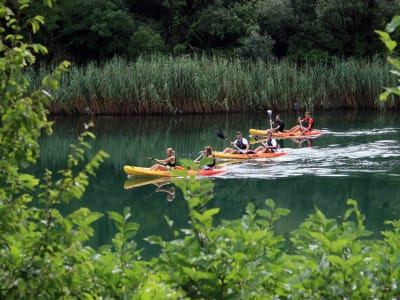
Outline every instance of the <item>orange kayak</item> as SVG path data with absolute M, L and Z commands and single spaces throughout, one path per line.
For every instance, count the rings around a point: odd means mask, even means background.
M 288 153 L 286 152 L 270 152 L 264 153 L 244 154 L 238 154 L 226 153 L 215 151 L 213 151 L 213 155 L 217 158 L 224 159 L 243 159 L 262 158 L 273 158 L 285 155 Z
M 275 138 L 283 138 L 302 137 L 316 137 L 322 134 L 322 132 L 323 131 L 314 129 L 315 130 L 304 132 L 296 132 L 292 133 L 286 132 L 275 132 L 271 135 Z M 250 128 L 252 129 L 249 129 L 249 134 L 259 136 L 265 137 L 267 130 L 255 129 Z

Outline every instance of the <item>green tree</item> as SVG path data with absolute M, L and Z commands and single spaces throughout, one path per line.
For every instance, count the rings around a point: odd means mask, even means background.
M 282 57 L 287 55 L 288 47 L 288 41 L 289 37 L 296 29 L 293 9 L 289 0 L 258 0 L 255 7 L 255 12 L 257 16 L 257 23 L 259 24 L 261 35 L 270 35 L 274 42 L 273 52 L 275 56 Z
M 166 51 L 166 47 L 160 33 L 156 31 L 146 24 L 139 25 L 139 26 L 135 32 L 134 32 L 129 40 L 126 52 L 126 55 L 130 58 L 134 58 L 141 54 L 145 54 L 158 52 L 158 53 Z

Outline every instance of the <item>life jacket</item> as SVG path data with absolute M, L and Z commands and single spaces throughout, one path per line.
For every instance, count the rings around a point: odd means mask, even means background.
M 272 141 L 272 139 L 267 139 L 266 144 L 268 146 L 272 147 L 273 146 Z M 272 152 L 275 152 L 275 149 L 271 148 L 268 149 Z
M 175 158 L 174 162 L 169 162 L 165 165 L 171 167 L 175 167 L 176 165 L 176 155 Z
M 308 127 L 310 124 L 311 122 L 311 128 L 313 128 L 313 123 L 314 123 L 312 118 L 310 117 L 303 119 L 302 124 L 303 127 Z
M 212 163 L 211 164 L 207 164 L 207 166 L 212 168 L 213 167 L 216 165 L 216 160 L 214 156 L 212 158 Z
M 246 145 L 242 142 L 242 139 L 236 141 L 236 145 L 239 149 L 243 150 L 246 149 Z

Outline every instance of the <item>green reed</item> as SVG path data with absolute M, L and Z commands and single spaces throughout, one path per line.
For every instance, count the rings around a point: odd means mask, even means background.
M 309 63 L 299 65 L 285 60 L 278 62 L 265 63 L 260 61 L 252 62 L 219 57 L 189 56 L 174 57 L 166 56 L 155 56 L 151 57 L 141 57 L 132 62 L 117 57 L 102 64 L 90 63 L 85 66 L 73 66 L 68 74 L 65 74 L 61 82 L 61 89 L 57 93 L 51 109 L 52 113 L 87 113 L 89 108 L 94 114 L 146 114 L 205 113 L 265 110 L 269 108 L 282 111 L 292 109 L 294 99 L 308 109 L 369 108 L 377 109 L 383 107 L 378 98 L 384 86 L 395 86 L 395 80 L 389 71 L 390 67 L 384 60 L 378 59 L 358 61 L 333 59 L 329 62 Z M 390 101 L 384 105 L 389 108 L 396 108 L 396 102 Z M 32 82 L 36 82 L 36 76 L 31 74 Z M 46 72 L 41 68 L 37 73 L 42 74 Z

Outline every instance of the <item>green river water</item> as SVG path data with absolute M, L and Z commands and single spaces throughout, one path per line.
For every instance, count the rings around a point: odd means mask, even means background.
M 281 148 L 287 151 L 288 155 L 269 160 L 250 160 L 226 165 L 228 173 L 212 179 L 215 184 L 214 198 L 208 206 L 222 209 L 216 220 L 239 218 L 249 201 L 260 207 L 268 197 L 274 199 L 277 207 L 289 208 L 292 213 L 278 222 L 277 230 L 284 235 L 293 229 L 318 207 L 329 217 L 341 218 L 347 207 L 346 201 L 349 197 L 357 200 L 366 220 L 366 227 L 377 235 L 384 227 L 384 220 L 400 218 L 400 115 L 396 112 L 335 111 L 314 113 L 315 127 L 325 132 L 318 138 L 299 142 L 288 140 L 280 141 Z M 168 239 L 171 235 L 163 216 L 173 219 L 176 228 L 187 228 L 187 210 L 181 192 L 168 182 L 131 187 L 139 180 L 127 178 L 121 167 L 126 164 L 150 167 L 151 161 L 145 160 L 145 156 L 164 158 L 166 147 L 174 147 L 178 158 L 194 159 L 205 145 L 210 145 L 216 150 L 222 150 L 228 144 L 215 136 L 214 131 L 218 128 L 229 138 L 234 138 L 235 131 L 241 130 L 247 138 L 248 128 L 265 128 L 269 125 L 266 112 L 236 115 L 146 116 L 129 116 L 99 117 L 94 119 L 96 136 L 91 153 L 103 149 L 111 156 L 100 169 L 96 177 L 91 179 L 91 184 L 82 200 L 60 208 L 65 214 L 81 206 L 104 213 L 109 210 L 120 212 L 127 206 L 131 208 L 134 221 L 140 223 L 140 229 L 136 238 L 140 248 L 145 248 L 144 257 L 153 255 L 158 252 L 142 239 L 155 234 Z M 42 155 L 39 166 L 40 171 L 46 167 L 54 171 L 64 167 L 70 144 L 75 142 L 83 123 L 88 119 L 83 117 L 54 117 L 55 123 L 53 136 L 41 139 Z M 105 217 L 94 224 L 96 232 L 90 244 L 96 247 L 110 242 L 115 230 L 112 223 Z M 296 116 L 294 112 L 281 114 L 288 128 L 295 123 Z

